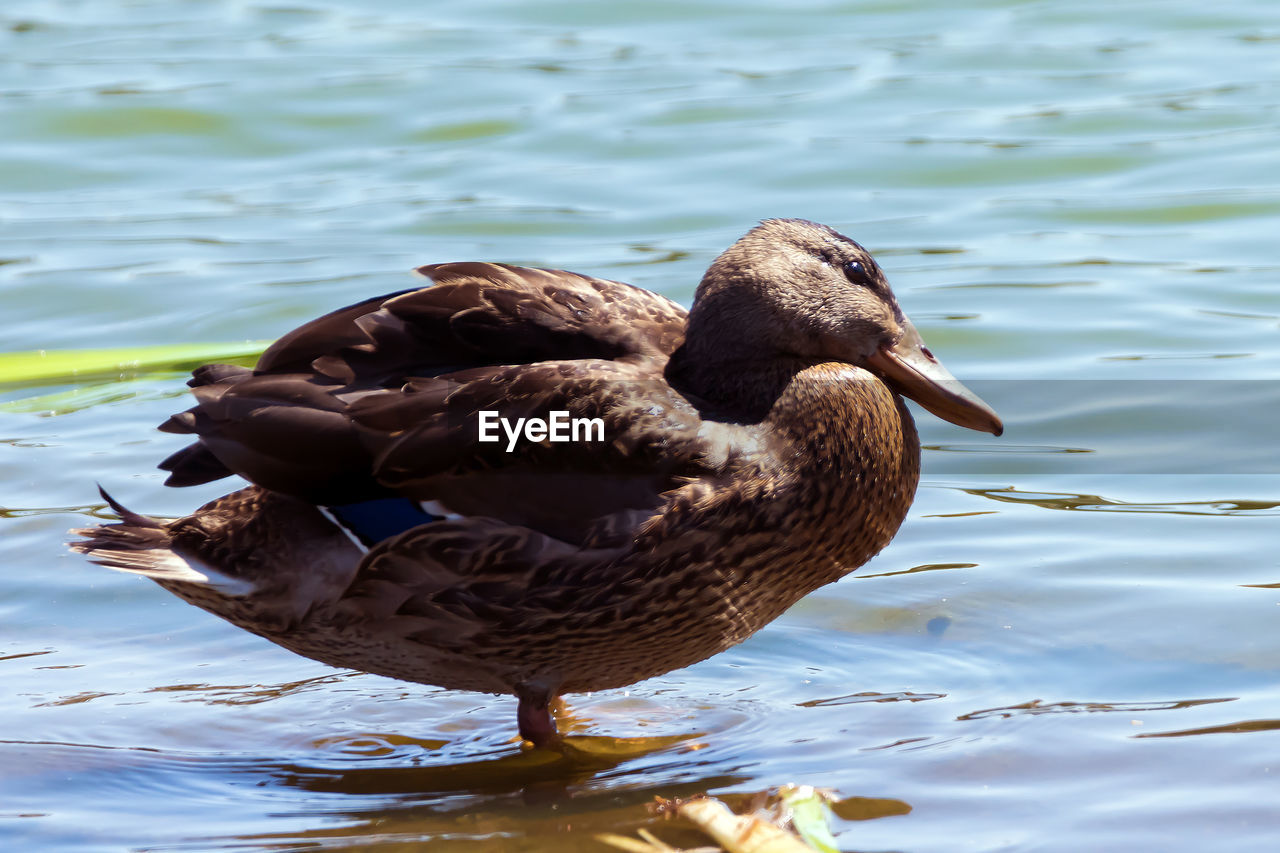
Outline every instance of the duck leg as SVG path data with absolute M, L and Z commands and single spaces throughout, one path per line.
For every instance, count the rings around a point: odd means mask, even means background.
M 517 685 L 516 694 L 518 701 L 517 718 L 520 736 L 538 748 L 554 747 L 560 743 L 560 737 L 550 708 L 555 696 L 550 689 L 541 685 L 526 684 Z

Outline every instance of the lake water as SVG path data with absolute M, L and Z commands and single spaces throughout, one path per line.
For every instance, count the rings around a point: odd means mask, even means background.
M 5 352 L 206 343 L 231 353 L 357 298 L 410 286 L 405 270 L 422 263 L 479 258 L 560 267 L 641 284 L 687 303 L 706 263 L 762 216 L 802 216 L 831 224 L 873 249 L 929 345 L 1006 416 L 1004 438 L 982 437 L 920 414 L 925 472 L 913 511 L 893 544 L 856 574 L 813 595 L 745 644 L 696 666 L 619 691 L 571 697 L 571 731 L 600 748 L 595 761 L 552 762 L 513 743 L 514 702 L 329 669 L 239 631 L 143 580 L 105 571 L 63 550 L 67 529 L 104 516 L 95 480 L 137 511 L 180 516 L 226 488 L 164 489 L 154 464 L 183 443 L 152 428 L 187 402 L 179 369 L 0 385 L 0 843 L 5 850 L 599 850 L 594 833 L 643 827 L 693 847 L 697 836 L 646 815 L 647 800 L 704 791 L 733 800 L 788 781 L 830 787 L 842 798 L 835 827 L 844 850 L 1274 850 L 1280 838 L 1280 381 L 1280 13 L 1274 3 L 875 0 L 473 3 L 211 0 L 8 0 L 0 11 L 0 282 Z

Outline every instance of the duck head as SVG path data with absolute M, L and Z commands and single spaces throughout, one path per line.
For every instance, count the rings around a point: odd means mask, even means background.
M 861 245 L 826 226 L 799 219 L 770 219 L 751 230 L 715 260 L 700 283 L 689 319 L 686 345 L 737 353 L 737 362 L 789 359 L 812 363 L 839 361 L 865 368 L 933 414 L 959 426 L 1000 435 L 1004 427 L 994 411 L 952 376 L 924 343 L 916 329 L 902 311 L 880 267 Z

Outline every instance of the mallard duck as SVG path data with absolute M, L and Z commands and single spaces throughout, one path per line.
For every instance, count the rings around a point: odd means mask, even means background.
M 121 522 L 82 530 L 73 547 L 103 565 L 149 577 L 187 601 L 304 656 L 329 664 L 447 688 L 516 695 L 519 733 L 538 747 L 558 743 L 550 705 L 559 694 L 621 687 L 704 659 L 746 639 L 811 591 L 856 569 L 890 542 L 909 509 L 918 480 L 921 447 L 901 393 L 954 425 L 1001 435 L 998 415 L 948 374 L 904 315 L 879 266 L 863 247 L 825 225 L 777 218 L 754 227 L 711 264 L 689 310 L 646 289 L 565 271 L 476 262 L 444 263 L 418 268 L 431 285 L 372 298 L 322 316 L 285 335 L 262 355 L 255 369 L 208 364 L 192 374 L 196 404 L 159 427 L 196 440 L 161 463 L 174 487 L 198 484 L 237 474 L 252 483 L 173 522 L 141 516 L 105 496 Z M 575 437 L 556 429 L 556 419 L 588 426 Z

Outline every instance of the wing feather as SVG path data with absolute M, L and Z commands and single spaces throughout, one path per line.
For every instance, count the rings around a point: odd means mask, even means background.
M 391 493 L 440 502 L 463 514 L 485 514 L 580 542 L 620 526 L 620 519 L 658 506 L 661 494 L 700 466 L 699 413 L 662 379 L 666 361 L 683 339 L 685 311 L 673 301 L 630 285 L 559 271 L 472 262 L 425 266 L 416 270 L 434 285 L 369 299 L 322 316 L 285 335 L 264 353 L 255 370 L 203 367 L 192 380 L 197 405 L 165 422 L 164 430 L 197 436 L 197 443 L 165 460 L 172 485 L 185 485 L 236 473 L 264 487 L 320 504 L 343 503 Z M 604 442 L 525 442 L 507 452 L 507 441 L 480 443 L 478 417 L 485 410 L 506 418 L 547 417 L 553 410 L 604 421 Z

